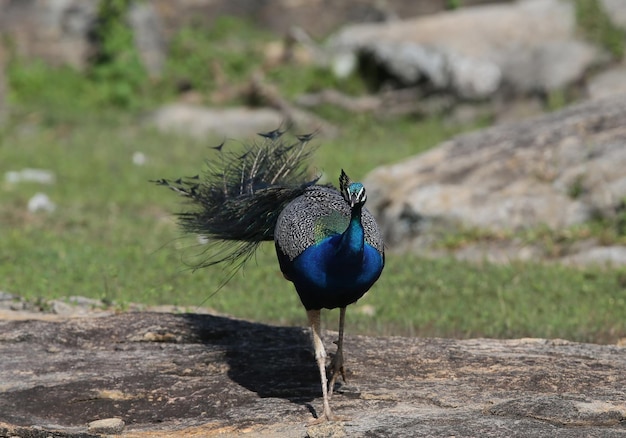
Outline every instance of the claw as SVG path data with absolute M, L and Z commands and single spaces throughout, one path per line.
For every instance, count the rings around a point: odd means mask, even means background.
M 329 414 L 331 415 L 323 415 L 317 418 L 315 418 L 309 421 L 308 424 L 312 426 L 322 424 L 326 422 L 331 422 L 336 421 L 334 422 L 344 421 L 348 421 L 352 420 L 348 417 L 335 415 L 333 414 Z
M 345 372 L 345 368 L 343 364 L 343 352 L 338 349 L 337 353 L 333 357 L 330 365 L 330 369 L 331 377 L 329 383 L 328 393 L 329 397 L 333 395 L 334 385 L 340 375 L 344 383 L 347 383 Z M 339 344 L 336 341 L 335 344 Z

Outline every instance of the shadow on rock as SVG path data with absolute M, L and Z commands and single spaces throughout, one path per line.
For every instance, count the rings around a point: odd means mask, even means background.
M 270 397 L 283 398 L 295 403 L 308 405 L 315 397 L 320 396 L 319 375 L 312 350 L 310 336 L 307 329 L 298 327 L 279 327 L 245 321 L 207 315 L 189 314 L 185 316 L 198 340 L 210 349 L 221 348 L 225 351 L 225 360 L 229 367 L 228 376 L 236 383 L 263 398 Z

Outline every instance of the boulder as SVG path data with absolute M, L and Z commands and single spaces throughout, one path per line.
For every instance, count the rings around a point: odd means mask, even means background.
M 210 136 L 230 138 L 239 138 L 253 135 L 260 132 L 267 132 L 281 125 L 284 119 L 279 111 L 268 108 L 260 108 L 256 109 L 240 107 L 236 108 L 214 108 L 182 103 L 172 103 L 158 109 L 149 116 L 148 123 L 155 126 L 159 130 L 163 132 L 173 132 L 199 138 Z
M 323 38 L 340 27 L 348 23 L 378 22 L 395 19 L 435 13 L 447 9 L 449 5 L 449 0 L 387 0 L 383 2 L 379 0 L 351 0 L 339 2 L 331 2 L 319 0 L 305 1 L 279 0 L 268 0 L 261 2 L 254 2 L 246 0 L 179 0 L 174 8 L 169 0 L 151 0 L 157 10 L 166 27 L 166 34 L 170 35 L 181 27 L 193 23 L 211 27 L 217 18 L 227 15 L 245 19 L 264 29 L 269 30 L 279 35 L 285 35 L 294 27 L 300 27 L 315 38 Z M 480 4 L 499 2 L 507 2 L 512 0 L 463 0 L 462 4 L 467 7 Z
M 561 0 L 519 0 L 513 3 L 477 6 L 399 21 L 347 25 L 331 37 L 328 43 L 329 49 L 345 65 L 347 56 L 371 59 L 403 86 L 424 82 L 436 90 L 450 91 L 463 98 L 486 98 L 503 87 L 517 93 L 544 92 L 565 87 L 578 81 L 588 69 L 603 58 L 601 50 L 580 39 L 577 33 L 574 3 Z
M 614 245 L 616 246 L 594 246 L 588 249 L 584 249 L 577 252 L 564 258 L 563 262 L 570 265 L 577 266 L 599 265 L 602 266 L 626 266 L 626 247 Z
M 193 24 L 204 26 L 212 26 L 217 18 L 228 15 L 248 20 L 261 28 L 284 35 L 295 26 L 301 27 L 311 34 L 321 38 L 345 23 L 379 21 L 399 16 L 403 17 L 436 12 L 446 8 L 447 0 L 392 0 L 382 3 L 377 0 L 354 0 L 331 4 L 322 1 L 300 2 L 281 0 L 254 2 L 243 0 L 215 0 L 211 1 L 185 0 L 176 1 L 175 7 L 170 0 L 155 0 L 148 2 L 136 1 L 131 4 L 127 20 L 135 32 L 135 42 L 145 66 L 152 76 L 159 76 L 166 54 L 166 47 L 169 40 L 184 27 Z M 18 53 L 24 57 L 41 59 L 53 65 L 67 64 L 80 69 L 84 68 L 95 48 L 90 34 L 94 28 L 99 0 L 40 0 L 22 1 L 0 0 L 0 35 L 8 36 L 15 45 Z M 463 0 L 465 5 L 493 2 L 498 0 Z
M 68 65 L 81 69 L 85 67 L 87 59 L 94 49 L 88 37 L 93 28 L 99 0 L 50 0 L 16 1 L 0 0 L 0 35 L 8 36 L 19 55 L 29 58 L 41 59 L 52 65 Z
M 621 0 L 600 0 L 602 6 L 606 12 L 612 23 L 616 26 L 626 29 L 626 3 Z
M 400 163 L 375 169 L 364 181 L 368 189 L 368 207 L 376 216 L 383 231 L 386 243 L 391 246 L 409 245 L 416 248 L 436 232 L 456 232 L 461 228 L 503 231 L 545 226 L 555 229 L 581 223 L 599 215 L 611 216 L 623 208 L 626 189 L 626 98 L 618 97 L 586 102 L 549 114 L 516 123 L 504 124 L 480 131 L 459 136 L 431 150 Z
M 134 43 L 142 63 L 151 77 L 159 77 L 163 70 L 167 56 L 167 45 L 165 40 L 163 24 L 152 2 L 134 2 L 131 6 L 128 12 L 128 20 L 133 30 Z
M 261 132 L 268 132 L 280 126 L 298 127 L 306 131 L 315 131 L 327 138 L 335 137 L 338 131 L 336 127 L 313 114 L 288 105 L 276 109 L 268 107 L 255 108 L 249 107 L 231 107 L 227 108 L 209 107 L 180 102 L 165 105 L 159 108 L 147 117 L 146 123 L 163 132 L 171 132 L 198 138 L 205 138 L 209 136 L 225 138 L 236 138 L 249 137 Z
M 323 437 L 411 437 L 428 436 L 487 437 L 515 436 L 524 437 L 624 437 L 626 412 L 623 390 L 626 385 L 626 351 L 623 346 L 582 344 L 559 340 L 533 339 L 471 339 L 467 340 L 345 336 L 347 382 L 337 388 L 331 402 L 336 414 L 347 420 L 317 424 L 312 421 L 321 409 L 321 389 L 308 331 L 297 327 L 279 327 L 207 314 L 136 312 L 118 313 L 110 312 L 93 316 L 70 317 L 22 311 L 0 311 L 0 436 L 94 438 L 102 434 L 121 433 L 126 437 L 183 436 Z M 337 332 L 326 332 L 325 345 L 332 353 Z
M 80 70 L 85 69 L 91 57 L 97 50 L 93 38 L 97 17 L 99 0 L 54 0 L 14 1 L 0 0 L 0 35 L 7 36 L 15 47 L 17 54 L 28 59 L 40 59 L 51 65 L 68 65 Z M 150 2 L 134 2 L 128 12 L 128 22 L 133 30 L 136 48 L 145 67 L 152 76 L 158 76 L 161 72 L 165 59 L 166 51 L 163 26 L 155 8 Z
M 590 78 L 587 84 L 587 93 L 591 99 L 600 99 L 622 94 L 626 95 L 626 63 L 608 69 L 601 72 Z

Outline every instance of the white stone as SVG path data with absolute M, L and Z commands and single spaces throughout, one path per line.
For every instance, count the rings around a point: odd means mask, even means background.
M 54 172 L 45 169 L 29 168 L 25 168 L 18 171 L 9 171 L 5 173 L 5 181 L 14 184 L 24 182 L 33 182 L 43 184 L 51 184 L 55 183 L 56 179 Z
M 29 212 L 36 212 L 41 211 L 52 212 L 56 210 L 56 206 L 45 193 L 36 193 L 28 202 L 28 208 L 27 206 Z
M 132 160 L 133 164 L 138 166 L 142 166 L 147 162 L 147 158 L 145 154 L 141 152 L 135 152 L 134 154 L 133 152 Z
M 122 419 L 118 418 L 108 418 L 106 419 L 96 420 L 89 423 L 88 426 L 88 432 L 96 434 L 117 434 L 122 432 L 125 427 L 125 423 Z

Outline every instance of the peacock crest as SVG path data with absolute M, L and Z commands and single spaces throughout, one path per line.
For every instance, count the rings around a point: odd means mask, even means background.
M 349 191 L 349 187 L 352 182 L 348 176 L 342 168 L 341 173 L 339 179 L 340 192 L 341 192 L 345 200 L 349 203 L 350 201 Z
M 360 183 L 356 182 L 352 182 L 342 168 L 342 170 L 339 179 L 340 191 L 343 197 L 348 204 L 352 207 L 356 205 L 362 206 L 366 200 L 366 194 L 364 186 Z

